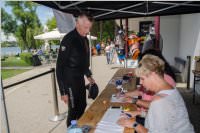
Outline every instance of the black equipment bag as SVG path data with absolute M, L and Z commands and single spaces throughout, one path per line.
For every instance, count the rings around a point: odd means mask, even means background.
M 89 91 L 88 98 L 92 98 L 93 100 L 98 96 L 99 90 L 99 89 L 96 83 L 92 84 L 88 84 L 86 85 L 86 89 Z

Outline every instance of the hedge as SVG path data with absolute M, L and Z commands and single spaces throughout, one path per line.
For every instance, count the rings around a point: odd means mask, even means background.
M 20 56 L 21 60 L 23 60 L 30 65 L 33 65 L 33 61 L 32 54 L 30 53 L 21 53 Z

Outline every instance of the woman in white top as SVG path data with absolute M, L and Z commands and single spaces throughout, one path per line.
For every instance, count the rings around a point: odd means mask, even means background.
M 181 96 L 178 91 L 167 83 L 164 79 L 164 63 L 159 57 L 152 55 L 145 55 L 142 59 L 139 64 L 139 66 L 136 70 L 136 74 L 139 78 L 140 76 L 141 83 L 145 88 L 151 91 L 155 92 L 155 94 L 153 100 L 150 105 L 145 121 L 145 127 L 139 124 L 135 121 L 136 120 L 131 118 L 123 117 L 118 120 L 118 124 L 123 126 L 126 127 L 133 128 L 139 133 L 194 133 L 194 130 L 192 125 L 189 120 L 188 115 L 188 113 L 183 100 Z M 134 117 L 133 113 L 132 116 Z

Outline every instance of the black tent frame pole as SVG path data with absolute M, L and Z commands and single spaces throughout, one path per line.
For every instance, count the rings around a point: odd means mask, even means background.
M 156 41 L 155 48 L 159 50 L 159 48 L 160 50 L 162 46 L 160 47 L 161 43 L 160 45 L 160 18 L 161 17 L 157 16 L 155 18 L 155 23 L 154 28 L 155 26 L 155 31 Z
M 10 133 L 9 123 L 8 119 L 7 110 L 5 102 L 5 98 L 3 86 L 2 77 L 1 78 L 1 87 L 0 91 L 1 97 L 1 108 L 3 112 L 3 114 L 4 116 L 2 116 L 2 120 L 3 118 L 4 117 L 5 123 L 6 129 L 6 133 Z
M 128 36 L 128 18 L 126 18 L 125 21 L 125 29 L 126 27 L 125 32 L 125 60 L 124 65 L 125 63 L 125 68 L 127 68 L 128 54 L 128 38 L 127 40 Z
M 191 65 L 191 56 L 187 56 L 188 65 L 187 70 L 188 68 L 187 73 L 187 88 L 189 91 L 190 87 L 190 79 Z

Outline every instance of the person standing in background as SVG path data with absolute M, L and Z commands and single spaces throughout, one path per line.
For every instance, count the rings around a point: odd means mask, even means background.
M 97 43 L 96 46 L 97 54 L 100 55 L 101 53 L 101 48 L 100 43 Z
M 110 64 L 110 45 L 108 44 L 105 49 L 106 54 L 107 64 Z
M 110 46 L 110 64 L 114 63 L 113 62 L 113 60 L 115 49 L 115 45 L 113 41 L 111 41 Z

